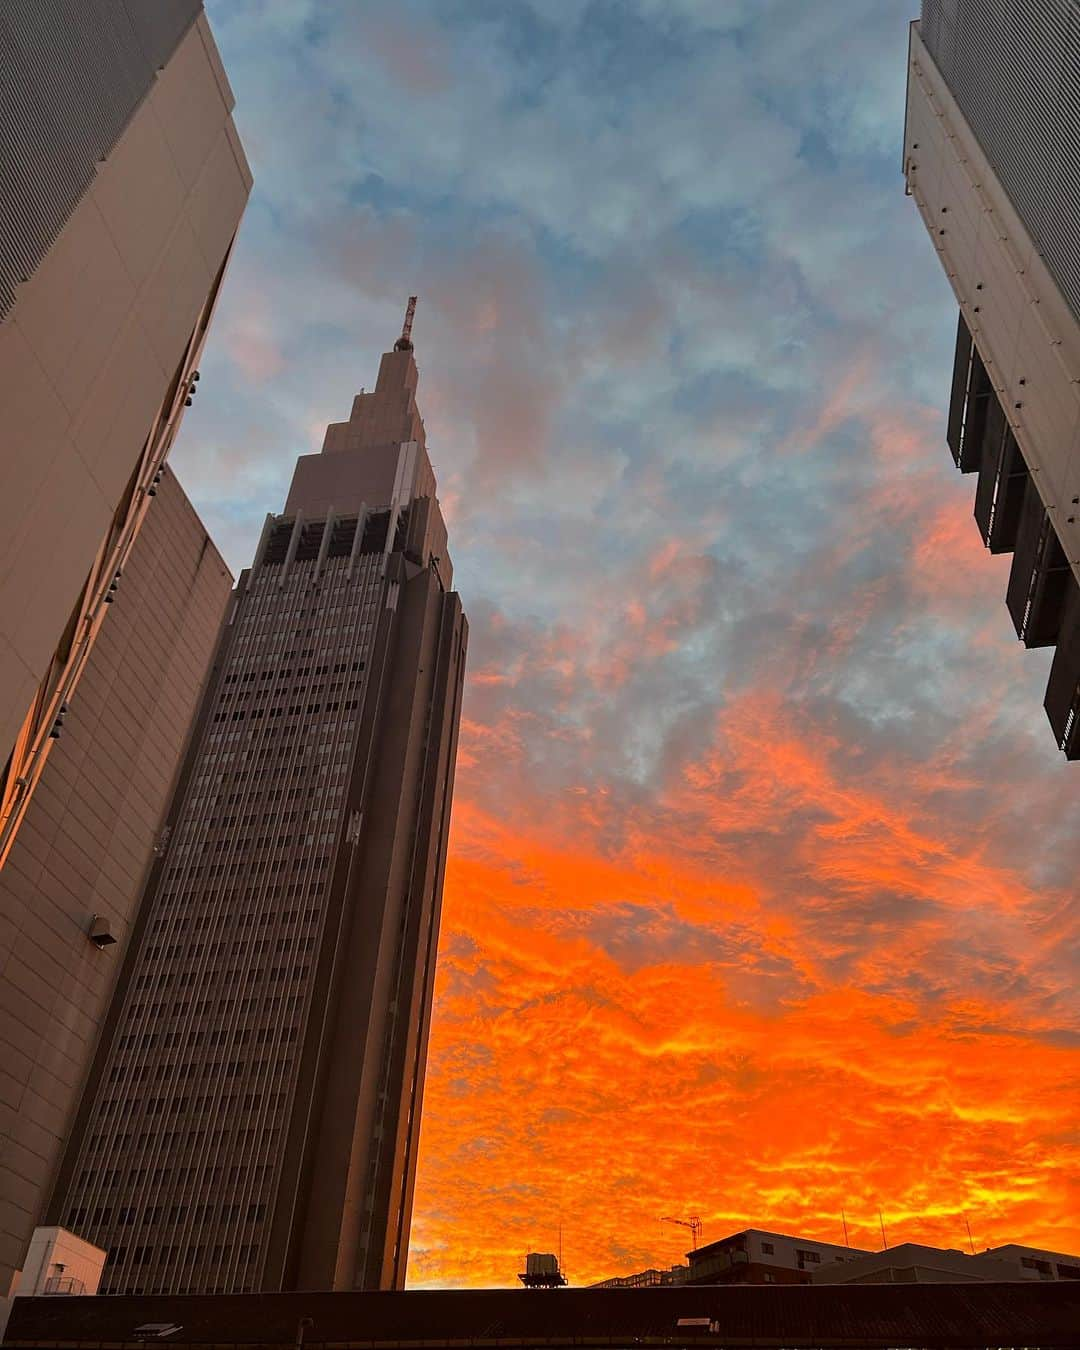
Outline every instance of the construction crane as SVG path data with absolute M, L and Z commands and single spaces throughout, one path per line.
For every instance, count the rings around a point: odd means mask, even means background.
M 417 296 L 409 296 L 401 337 L 394 344 L 394 351 L 413 351 L 413 345 L 411 338 L 411 333 L 417 300 Z
M 703 1229 L 702 1220 L 695 1214 L 686 1219 L 665 1216 L 661 1218 L 661 1222 L 672 1223 L 690 1229 L 692 1233 L 693 1245 L 693 1250 L 698 1250 Z

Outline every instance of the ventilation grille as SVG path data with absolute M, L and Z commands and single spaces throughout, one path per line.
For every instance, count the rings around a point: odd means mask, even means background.
M 1080 6 L 1080 0 L 923 0 L 920 34 L 1014 206 L 1076 316 L 1080 318 Z
M 0 9 L 0 320 L 12 306 L 16 286 L 32 275 L 93 180 L 97 163 L 111 150 L 164 65 L 202 9 L 201 0 L 5 0 Z

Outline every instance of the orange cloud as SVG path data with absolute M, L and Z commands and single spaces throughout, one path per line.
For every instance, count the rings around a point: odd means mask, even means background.
M 700 1213 L 707 1239 L 752 1224 L 840 1241 L 843 1208 L 854 1244 L 877 1247 L 879 1207 L 891 1238 L 964 1246 L 966 1217 L 979 1244 L 1026 1240 L 1069 1251 L 1080 1247 L 1080 1142 L 1074 1113 L 1080 1085 L 1072 994 L 1053 975 L 1054 938 L 1069 938 L 1067 895 L 1036 891 L 973 836 L 967 841 L 920 807 L 896 770 L 841 776 L 831 764 L 840 742 L 763 690 L 730 702 L 701 751 L 654 798 L 618 808 L 623 827 L 615 834 L 607 788 L 570 788 L 539 812 L 526 780 L 492 812 L 472 792 L 499 752 L 524 753 L 508 727 L 468 724 L 447 892 L 410 1270 L 413 1285 L 511 1285 L 527 1249 L 555 1249 L 561 1226 L 565 1263 L 574 1283 L 682 1259 L 686 1243 L 659 1215 Z

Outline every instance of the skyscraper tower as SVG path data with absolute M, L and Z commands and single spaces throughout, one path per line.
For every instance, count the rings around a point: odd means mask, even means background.
M 329 426 L 321 453 L 299 459 L 283 515 L 268 518 L 252 567 L 240 579 L 141 912 L 141 920 L 51 1208 L 52 1219 L 109 1250 L 103 1292 L 399 1288 L 404 1282 L 467 635 L 416 399 L 417 371 L 408 325 L 392 351 L 382 357 L 376 390 L 356 396 L 349 421 Z
M 1026 646 L 1056 646 L 1044 703 L 1057 743 L 1070 759 L 1080 759 L 1080 11 L 1075 0 L 923 0 L 921 21 L 911 25 L 904 162 L 907 191 L 914 198 L 960 306 L 947 439 L 959 469 L 978 474 L 974 514 L 985 543 L 994 552 L 1014 553 L 1006 600 L 1018 635 Z
M 6 858 L 52 746 L 60 707 L 72 700 L 148 507 L 148 499 L 198 379 L 196 370 L 237 228 L 251 187 L 251 177 L 232 118 L 233 97 L 200 0 L 142 0 L 6 0 L 0 7 L 0 867 Z

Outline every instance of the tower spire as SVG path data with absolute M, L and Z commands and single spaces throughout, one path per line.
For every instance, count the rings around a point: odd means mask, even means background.
M 409 297 L 401 335 L 394 345 L 394 351 L 413 351 L 413 345 L 411 338 L 411 334 L 417 299 L 415 295 Z

